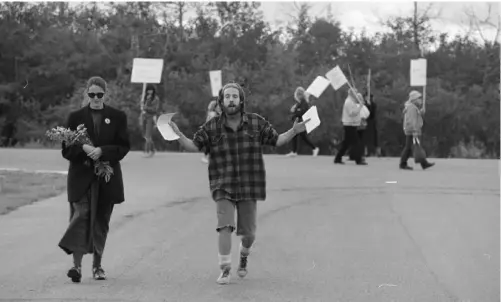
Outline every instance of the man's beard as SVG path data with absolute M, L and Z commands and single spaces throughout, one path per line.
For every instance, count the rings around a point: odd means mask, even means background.
M 234 116 L 232 115 L 240 114 L 241 112 L 241 106 L 239 103 L 238 105 L 228 106 L 224 106 L 223 104 L 222 108 L 225 114 L 229 116 Z

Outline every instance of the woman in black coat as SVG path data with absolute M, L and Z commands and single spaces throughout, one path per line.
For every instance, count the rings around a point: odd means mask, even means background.
M 294 122 L 297 118 L 299 123 L 302 121 L 302 116 L 308 111 L 310 107 L 308 101 L 308 95 L 302 87 L 298 87 L 295 92 L 294 96 L 295 104 L 291 108 L 291 118 Z M 286 156 L 296 156 L 299 148 L 299 139 L 303 140 L 313 151 L 313 156 L 318 156 L 319 148 L 314 145 L 309 139 L 306 132 L 302 132 L 302 133 L 295 136 L 292 140 L 292 151 Z
M 74 131 L 79 125 L 84 124 L 93 145 L 81 144 L 66 146 L 63 142 L 62 151 L 62 156 L 69 161 L 69 165 L 67 185 L 68 199 L 70 206 L 70 223 L 65 233 L 59 243 L 59 247 L 67 253 L 73 255 L 74 266 L 68 271 L 67 276 L 74 282 L 80 282 L 82 276 L 81 267 L 83 255 L 89 253 L 93 253 L 93 277 L 97 280 L 105 280 L 106 276 L 101 264 L 102 257 L 109 228 L 109 224 L 114 205 L 124 202 L 124 188 L 120 162 L 130 150 L 130 145 L 127 127 L 127 117 L 123 111 L 111 107 L 104 104 L 107 87 L 106 83 L 101 77 L 93 77 L 88 81 L 85 97 L 89 104 L 69 115 L 67 127 Z M 107 183 L 104 178 L 95 176 L 93 162 L 97 160 L 109 163 L 113 170 L 113 174 Z

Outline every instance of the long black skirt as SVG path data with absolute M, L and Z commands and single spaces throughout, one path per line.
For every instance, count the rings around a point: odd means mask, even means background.
M 65 233 L 59 243 L 59 247 L 64 250 L 68 255 L 76 252 L 85 254 L 89 253 L 93 253 L 101 256 L 103 253 L 109 228 L 109 224 L 114 205 L 111 201 L 100 199 L 99 188 L 99 183 L 96 179 L 91 185 L 88 192 L 77 202 L 70 203 L 70 223 Z

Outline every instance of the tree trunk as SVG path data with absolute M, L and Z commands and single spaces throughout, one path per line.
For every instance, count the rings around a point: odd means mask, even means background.
M 420 47 L 419 35 L 419 31 L 418 12 L 417 3 L 415 0 L 414 5 L 414 14 L 413 27 L 413 31 L 414 43 L 416 48 L 417 54 L 422 53 Z

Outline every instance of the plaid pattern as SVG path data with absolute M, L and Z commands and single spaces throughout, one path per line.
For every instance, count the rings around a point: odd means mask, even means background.
M 225 114 L 207 121 L 194 135 L 193 141 L 200 151 L 209 150 L 209 164 L 208 168 L 210 188 L 214 200 L 225 198 L 233 201 L 248 200 L 266 200 L 266 175 L 262 151 L 262 145 L 276 146 L 279 135 L 269 122 L 259 115 L 251 113 L 243 113 L 242 122 L 236 132 L 225 125 Z

